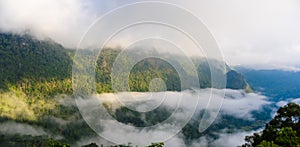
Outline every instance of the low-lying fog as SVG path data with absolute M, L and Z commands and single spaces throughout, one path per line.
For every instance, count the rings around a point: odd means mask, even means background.
M 157 92 L 153 93 L 127 92 L 115 94 L 104 94 L 96 95 L 92 98 L 88 99 L 77 99 L 77 104 L 79 107 L 84 118 L 93 129 L 103 138 L 118 144 L 125 144 L 130 142 L 134 145 L 143 146 L 149 145 L 153 142 L 165 142 L 166 146 L 186 146 L 186 143 L 180 130 L 190 119 L 194 119 L 200 123 L 199 129 L 203 131 L 208 127 L 212 121 L 220 123 L 218 118 L 224 114 L 247 120 L 253 120 L 255 119 L 252 114 L 253 111 L 260 111 L 264 105 L 270 104 L 270 103 L 265 96 L 253 93 L 246 93 L 242 90 L 220 89 L 201 89 L 199 90 L 188 90 L 181 92 Z M 100 103 L 104 103 L 109 104 L 114 111 L 121 106 L 125 106 L 130 109 L 143 113 L 144 112 L 155 110 L 158 106 L 167 108 L 172 111 L 172 115 L 164 121 L 153 126 L 141 127 L 136 127 L 128 124 L 126 125 L 119 122 L 110 116 L 106 111 Z M 244 141 L 244 137 L 253 133 L 253 131 L 246 132 L 241 130 L 236 130 L 232 133 L 226 133 L 226 128 L 214 133 L 218 135 L 218 139 L 213 139 L 205 136 L 195 140 L 190 141 L 189 146 L 209 146 L 213 145 L 222 146 L 234 146 L 241 145 Z M 103 145 L 104 139 L 94 138 L 92 139 L 87 139 L 83 142 L 93 141 Z M 199 117 L 200 113 L 206 110 L 206 116 Z
M 132 145 L 145 146 L 155 142 L 165 142 L 166 147 L 183 146 L 190 146 L 194 147 L 205 146 L 222 146 L 227 147 L 241 145 L 244 141 L 244 137 L 258 130 L 246 131 L 240 129 L 236 129 L 228 131 L 228 127 L 212 132 L 217 137 L 213 138 L 205 134 L 201 137 L 196 139 L 186 140 L 181 130 L 190 120 L 194 121 L 200 124 L 196 130 L 203 131 L 209 127 L 212 122 L 223 124 L 227 126 L 235 124 L 226 124 L 220 118 L 225 115 L 244 120 L 255 121 L 256 119 L 252 112 L 262 112 L 264 106 L 272 104 L 265 96 L 253 93 L 246 93 L 242 90 L 222 89 L 196 89 L 180 92 L 173 92 L 169 91 L 165 92 L 128 92 L 113 94 L 114 93 L 99 94 L 86 99 L 66 97 L 62 98 L 56 98 L 58 104 L 66 106 L 72 106 L 77 104 L 83 117 L 93 130 L 98 133 L 100 137 L 88 138 L 84 136 L 73 145 L 78 146 L 85 145 L 93 142 L 104 145 L 123 144 L 132 143 Z M 126 106 L 128 108 L 142 113 L 146 112 L 150 112 L 159 108 L 164 108 L 172 113 L 167 119 L 152 126 L 138 127 L 128 124 L 124 124 L 115 120 L 105 109 L 103 104 L 109 105 L 112 113 L 122 106 Z M 48 134 L 48 131 L 44 128 L 27 124 L 11 122 L 0 123 L 0 134 L 14 134 L 38 136 L 41 135 L 55 136 L 55 138 L 62 138 L 61 134 Z M 63 120 L 62 126 L 69 121 Z M 160 113 L 161 111 L 155 112 Z

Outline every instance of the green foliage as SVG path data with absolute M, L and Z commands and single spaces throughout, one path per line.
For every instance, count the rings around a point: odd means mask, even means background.
M 281 129 L 276 134 L 276 136 L 275 141 L 268 141 L 264 140 L 257 145 L 257 147 L 290 147 L 296 147 L 300 146 L 300 139 L 297 135 L 297 132 L 295 131 L 290 127 L 285 127 Z
M 145 113 L 146 124 L 151 125 L 155 125 L 161 122 L 162 122 L 170 117 L 172 113 L 175 110 L 169 110 L 165 107 L 160 106 L 160 107 L 157 108 L 151 111 Z
M 9 135 L 0 135 L 0 146 L 19 146 L 24 147 L 22 146 L 31 147 L 71 147 L 71 145 L 64 143 L 60 142 L 62 141 L 53 140 L 52 138 L 48 138 L 48 136 L 38 136 L 22 135 L 24 136 L 16 135 L 11 136 Z
M 47 147 L 72 147 L 68 144 L 65 144 L 54 140 L 51 138 L 50 138 L 46 146 Z
M 141 118 L 141 113 L 140 113 L 136 111 L 131 110 L 126 107 L 122 107 L 118 109 L 117 109 L 115 113 L 115 116 L 117 120 L 126 124 L 131 124 L 138 127 L 142 127 L 145 126 L 144 122 Z
M 19 94 L 11 92 L 6 92 L 8 93 L 4 93 L 0 94 L 0 100 L 1 98 L 0 105 L 0 116 L 3 117 L 11 119 L 25 120 L 36 120 L 36 116 L 35 116 L 33 108 L 29 106 L 26 102 L 26 97 L 24 94 L 20 93 Z
M 273 142 L 274 141 L 268 142 L 264 140 L 258 145 L 256 146 L 259 147 L 281 147 L 277 145 Z
M 120 122 L 133 125 L 137 127 L 142 127 L 155 125 L 165 120 L 170 116 L 172 111 L 169 110 L 163 107 L 159 107 L 152 111 L 146 112 L 139 112 L 131 110 L 126 107 L 122 107 L 117 109 L 116 108 L 115 113 L 112 114 L 113 118 L 114 117 Z
M 83 136 L 92 136 L 96 134 L 83 122 L 76 106 L 59 104 L 53 97 L 63 94 L 68 95 L 73 95 L 72 82 L 72 67 L 75 51 L 66 49 L 60 45 L 50 40 L 42 41 L 36 39 L 28 35 L 22 35 L 6 34 L 0 33 L 0 121 L 14 121 L 22 123 L 33 124 L 42 127 L 48 133 L 57 134 L 65 138 L 67 143 L 73 142 L 79 140 Z M 170 64 L 162 60 L 155 58 L 149 58 L 141 61 L 134 66 L 129 76 L 129 86 L 131 91 L 149 91 L 149 85 L 154 78 L 159 78 L 165 82 L 166 90 L 173 91 L 178 91 L 191 88 L 190 85 L 181 85 L 179 74 Z M 98 58 L 96 68 L 96 89 L 98 93 L 113 92 L 111 81 L 112 68 L 115 60 L 119 54 L 121 50 L 111 49 L 104 49 Z M 121 122 L 128 123 L 138 126 L 142 126 L 153 125 L 169 117 L 171 111 L 163 108 L 159 108 L 151 112 L 142 115 L 133 111 L 124 108 L 120 108 L 115 111 L 113 115 Z M 6 136 L 2 139 L 6 142 L 13 141 L 7 146 L 44 146 L 49 142 L 49 146 L 55 145 L 68 146 L 52 140 L 48 141 L 48 138 L 43 137 L 21 136 Z M 183 72 L 184 76 L 188 77 L 199 76 L 199 80 L 201 88 L 211 87 L 211 78 L 209 65 L 205 62 L 198 60 L 194 60 L 197 70 L 197 76 L 188 71 Z M 124 59 L 123 64 L 126 65 L 132 62 L 130 55 L 128 58 Z M 231 80 L 230 82 L 240 83 L 241 78 Z M 159 87 L 154 91 L 158 91 L 164 88 Z M 220 71 L 221 76 L 227 74 Z M 105 108 L 111 109 L 106 103 Z M 94 52 L 87 51 L 88 55 Z M 192 86 L 195 81 L 190 81 Z M 162 144 L 153 144 L 158 146 Z M 84 61 L 89 59 L 81 59 Z M 136 55 L 140 53 L 133 53 Z
M 74 51 L 65 49 L 60 45 L 51 41 L 40 41 L 35 39 L 28 35 L 18 36 L 20 35 L 6 34 L 0 33 L 0 89 L 5 90 L 13 89 L 24 92 L 28 96 L 34 99 L 54 96 L 58 94 L 72 94 L 72 81 L 71 77 L 72 73 L 72 67 Z M 190 80 L 191 85 L 181 85 L 181 81 L 177 72 L 172 65 L 160 59 L 154 58 L 149 58 L 141 61 L 133 67 L 129 76 L 129 86 L 131 91 L 149 91 L 148 87 L 152 79 L 159 78 L 165 82 L 167 90 L 172 91 L 178 91 L 191 88 L 194 86 Z M 109 49 L 103 49 L 98 58 L 96 68 L 96 88 L 98 93 L 110 92 L 114 92 L 111 85 L 111 78 L 112 68 L 115 61 L 121 50 Z M 211 79 L 210 66 L 207 61 L 196 59 L 198 60 L 193 60 L 196 66 L 200 84 L 203 88 L 211 86 Z M 228 87 L 232 87 L 237 89 L 241 89 L 245 88 L 245 82 L 242 76 L 235 72 L 234 76 L 231 74 L 233 71 L 227 74 L 228 78 Z M 132 62 L 132 57 L 140 54 L 133 51 L 131 56 L 122 59 L 122 64 L 126 65 Z M 185 77 L 190 77 L 197 76 L 190 73 L 190 71 L 184 71 L 183 73 Z M 86 55 L 94 53 L 91 51 L 86 51 Z M 224 74 L 222 70 L 220 69 L 218 74 Z M 81 59 L 84 61 L 88 61 L 88 59 Z
M 230 70 L 232 71 L 227 72 L 227 88 L 234 89 L 242 89 L 240 88 L 245 89 L 247 85 L 247 84 L 243 76 L 235 71 L 234 70 Z
M 35 91 L 39 91 L 37 84 L 44 81 L 48 82 L 66 79 L 72 74 L 70 73 L 72 65 L 72 61 L 70 57 L 70 52 L 63 48 L 62 46 L 51 41 L 41 41 L 34 39 L 30 36 L 26 35 L 20 36 L 19 35 L 5 34 L 0 33 L 0 68 L 1 72 L 0 77 L 0 88 L 5 89 L 9 89 L 9 85 L 14 86 L 17 88 L 25 90 L 26 94 L 31 94 Z M 32 87 L 30 84 L 36 85 Z
M 262 143 L 273 142 L 278 145 L 287 147 L 290 146 L 296 146 L 300 145 L 300 126 L 300 106 L 294 103 L 290 103 L 280 108 L 279 109 L 275 117 L 268 123 L 263 131 L 259 133 L 255 133 L 251 136 L 247 136 L 245 139 L 247 143 L 242 146 L 256 146 Z
M 162 142 L 158 143 L 153 143 L 150 145 L 146 147 L 163 147 L 164 145 L 164 143 Z
M 150 91 L 148 86 L 150 85 L 151 80 L 155 79 L 156 78 L 162 79 L 166 85 L 166 90 L 173 91 L 180 91 L 181 89 L 181 85 L 179 76 L 176 70 L 168 63 L 160 59 L 154 58 L 149 58 L 143 60 L 135 65 L 132 70 L 129 77 L 130 79 L 130 84 L 129 82 L 130 89 L 133 89 L 141 92 Z
M 97 147 L 99 146 L 95 143 L 90 143 L 90 144 L 82 146 L 83 147 Z
M 82 120 L 83 121 L 78 121 L 69 123 L 63 128 L 62 135 L 64 135 L 68 141 L 72 142 L 77 141 L 82 137 L 87 136 L 96 136 L 96 133 Z
M 297 135 L 297 132 L 295 131 L 290 127 L 283 127 L 285 128 L 280 128 L 282 129 L 275 134 L 277 135 L 275 141 L 278 145 L 287 147 L 294 146 L 300 146 L 300 142 L 299 138 L 300 139 Z

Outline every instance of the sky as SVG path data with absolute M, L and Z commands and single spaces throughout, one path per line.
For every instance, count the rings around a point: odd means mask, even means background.
M 230 65 L 246 65 L 254 68 L 296 70 L 300 70 L 300 61 L 298 58 L 300 54 L 300 1 L 296 0 L 229 0 L 225 1 L 219 0 L 189 0 L 185 1 L 179 0 L 164 0 L 160 2 L 166 2 L 175 4 L 188 10 L 200 19 L 207 27 L 214 37 L 218 44 L 226 62 Z M 28 0 L 24 1 L 20 0 L 0 0 L 0 32 L 7 32 L 22 33 L 25 31 L 29 32 L 40 38 L 50 38 L 61 44 L 69 48 L 75 48 L 83 35 L 94 21 L 108 12 L 118 7 L 128 4 L 142 1 L 132 0 L 92 0 L 88 1 L 80 0 Z M 118 41 L 122 45 L 129 36 Z M 191 23 L 191 28 L 198 28 Z M 134 37 L 134 33 L 130 34 Z M 185 48 L 189 48 L 188 44 Z

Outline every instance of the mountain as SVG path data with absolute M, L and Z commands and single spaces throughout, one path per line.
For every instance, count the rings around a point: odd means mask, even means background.
M 0 146 L 29 146 L 40 145 L 51 141 L 50 137 L 65 143 L 73 143 L 84 138 L 89 138 L 97 136 L 85 122 L 82 118 L 75 104 L 71 103 L 74 101 L 72 87 L 72 67 L 74 59 L 75 50 L 67 49 L 61 45 L 49 40 L 38 40 L 29 35 L 19 35 L 4 33 L 0 33 L 0 115 L 0 124 L 9 130 L 14 130 L 8 128 L 23 128 L 16 135 L 11 132 L 0 132 Z M 139 62 L 133 67 L 129 76 L 129 86 L 131 91 L 135 91 L 142 92 L 151 90 L 158 91 L 164 90 L 173 91 L 178 91 L 193 88 L 188 85 L 181 85 L 180 77 L 175 68 L 166 61 L 155 58 L 148 58 Z M 250 89 L 247 83 L 242 75 L 226 66 L 226 70 L 222 69 L 221 62 L 216 60 L 211 60 L 209 65 L 207 60 L 194 58 L 192 61 L 196 68 L 197 75 L 182 70 L 182 74 L 190 80 L 199 75 L 199 81 L 201 88 L 207 88 L 212 86 L 211 79 L 211 70 L 215 71 L 217 76 L 227 76 L 227 88 L 238 89 Z M 111 86 L 111 77 L 113 64 L 122 50 L 114 49 L 103 49 L 97 61 L 96 72 L 96 88 L 98 93 L 114 92 Z M 119 120 L 139 125 L 146 122 L 141 121 L 137 114 L 121 107 L 113 114 Z M 146 115 L 151 119 L 146 123 L 156 123 L 170 114 L 169 110 L 162 108 Z M 189 138 L 197 138 L 204 134 L 197 132 L 197 126 L 190 124 L 182 132 Z M 149 89 L 148 86 L 153 78 L 161 78 L 166 83 L 166 89 Z M 237 119 L 229 117 L 223 120 L 241 123 L 241 127 L 252 122 L 244 120 L 242 124 L 241 119 Z M 131 63 L 131 58 L 126 58 L 121 63 L 125 65 Z M 133 51 L 129 54 L 134 56 L 142 53 Z M 183 58 L 179 56 L 171 56 L 170 60 Z M 220 124 L 215 127 L 212 130 L 226 126 Z M 33 131 L 35 135 L 29 135 L 25 133 Z M 189 68 L 190 64 L 185 64 L 184 68 Z M 178 67 L 181 63 L 173 61 Z M 126 115 L 131 117 L 128 122 Z M 219 83 L 214 83 L 217 89 Z M 187 81 L 192 83 L 196 81 Z
M 48 95 L 52 96 L 59 93 L 72 94 L 71 82 L 72 66 L 72 61 L 75 51 L 66 49 L 62 46 L 52 41 L 43 41 L 35 39 L 28 35 L 17 35 L 0 33 L 0 67 L 1 71 L 0 78 L 0 88 L 6 90 L 12 87 L 17 87 L 29 95 Z M 130 86 L 132 91 L 146 91 L 151 79 L 159 77 L 165 80 L 167 86 L 167 90 L 175 90 L 177 91 L 181 89 L 179 76 L 176 70 L 171 65 L 164 61 L 157 59 L 151 59 L 150 58 L 142 61 L 135 65 L 130 76 Z M 98 92 L 112 92 L 110 76 L 112 67 L 116 58 L 121 51 L 113 49 L 103 49 L 97 62 L 96 77 L 97 84 L 96 84 Z M 195 59 L 194 61 L 198 71 L 200 87 L 204 88 L 211 87 L 210 79 L 211 77 L 210 68 L 217 68 L 219 63 L 216 61 L 209 63 L 214 63 L 214 65 L 209 66 L 205 60 Z M 213 70 L 218 72 L 218 74 L 227 76 L 227 88 L 238 89 L 245 89 L 247 85 L 246 81 L 241 74 L 227 67 L 228 73 L 225 73 L 220 69 Z M 123 64 L 130 62 L 130 59 L 126 59 Z M 190 87 L 183 87 L 184 89 Z M 184 73 L 187 75 L 190 73 Z M 140 81 L 137 83 L 134 81 Z
M 299 98 L 300 96 L 300 72 L 291 71 L 275 70 L 256 70 L 244 67 L 235 67 L 236 70 L 243 74 L 246 79 L 255 91 L 262 93 L 267 96 L 271 98 L 272 98 L 273 101 L 278 101 L 283 100 L 289 98 Z
M 70 87 L 66 88 L 62 88 L 58 83 L 67 81 L 69 82 L 68 86 L 71 86 L 70 79 L 72 66 L 71 51 L 67 50 L 60 45 L 52 41 L 42 41 L 35 39 L 28 35 L 18 36 L 20 35 L 6 34 L 1 33 L 0 36 L 0 67 L 1 71 L 0 76 L 0 88 L 4 90 L 8 90 L 10 88 L 17 88 L 23 91 L 28 94 L 33 94 L 35 90 L 40 92 L 46 95 L 55 95 L 55 93 L 61 93 L 66 92 L 70 93 Z M 45 90 L 50 88 L 51 87 L 51 91 Z M 50 86 L 50 82 L 51 83 L 53 87 Z M 58 86 L 56 89 L 54 85 Z

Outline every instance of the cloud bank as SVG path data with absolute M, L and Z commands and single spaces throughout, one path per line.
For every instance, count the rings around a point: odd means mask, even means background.
M 219 89 L 202 89 L 198 90 L 190 90 L 182 92 L 167 92 L 145 93 L 130 92 L 114 94 L 101 94 L 97 96 L 99 100 L 106 103 L 110 103 L 113 109 L 117 109 L 121 106 L 125 106 L 131 109 L 143 112 L 147 110 L 152 110 L 158 105 L 168 108 L 168 110 L 176 110 L 172 108 L 178 108 L 180 112 L 174 111 L 172 112 L 174 116 L 173 121 L 164 121 L 159 124 L 157 128 L 149 126 L 143 128 L 130 125 L 124 125 L 124 123 L 120 129 L 120 122 L 116 121 L 116 120 L 103 117 L 103 112 L 98 113 L 96 109 L 100 106 L 94 101 L 86 100 L 77 101 L 77 103 L 81 109 L 84 108 L 84 112 L 81 113 L 90 124 L 96 128 L 95 131 L 101 134 L 105 138 L 117 144 L 126 144 L 130 141 L 134 145 L 145 146 L 154 142 L 165 142 L 167 146 L 187 146 L 183 134 L 175 132 L 180 125 L 176 124 L 184 121 L 186 115 L 193 113 L 194 100 L 197 99 L 196 93 L 199 94 L 199 102 L 197 106 L 193 119 L 198 121 L 200 112 L 206 109 L 209 113 L 213 113 L 217 112 L 219 108 L 217 104 L 213 104 L 208 108 L 206 107 L 212 92 L 213 93 L 218 96 L 213 97 L 216 101 L 224 101 L 220 111 L 220 116 L 225 114 L 240 119 L 250 120 L 250 121 L 255 119 L 252 115 L 252 111 L 261 111 L 263 106 L 271 103 L 267 101 L 266 97 L 258 94 L 250 93 L 246 93 L 241 90 L 233 90 L 227 89 L 223 100 L 223 90 Z M 200 145 L 207 146 L 214 145 L 218 145 L 225 140 L 224 146 L 228 145 L 232 146 L 233 144 L 238 145 L 242 144 L 245 136 L 252 133 L 239 130 L 234 131 L 234 133 L 227 133 L 225 129 L 219 132 L 215 132 L 219 139 L 205 138 L 199 138 L 198 140 L 194 140 L 191 144 L 195 146 Z M 221 123 L 217 119 L 214 123 Z M 167 136 L 167 140 L 161 140 Z M 99 119 L 102 121 L 97 121 Z
M 41 39 L 46 38 L 50 38 L 68 47 L 72 47 L 76 46 L 81 36 L 96 16 L 92 12 L 89 8 L 89 3 L 79 0 L 68 0 L 64 1 L 54 0 L 40 0 L 42 1 L 34 0 L 30 0 L 26 1 L 14 0 L 10 1 L 0 0 L 0 30 L 4 32 L 23 33 L 27 31 L 32 34 Z
M 99 145 L 102 145 L 126 144 L 130 142 L 134 145 L 145 146 L 150 144 L 153 142 L 160 142 L 165 136 L 169 136 L 168 140 L 163 140 L 167 147 L 180 146 L 190 146 L 194 147 L 203 146 L 234 146 L 242 144 L 245 136 L 254 132 L 252 131 L 235 130 L 232 132 L 226 130 L 226 129 L 214 132 L 213 132 L 217 137 L 216 139 L 206 135 L 197 139 L 187 141 L 181 132 L 176 132 L 178 127 L 177 122 L 180 122 L 186 117 L 184 116 L 193 112 L 194 100 L 198 98 L 195 94 L 199 94 L 199 104 L 193 117 L 194 120 L 200 119 L 198 118 L 199 113 L 206 108 L 207 101 L 213 92 L 216 96 L 214 98 L 218 101 L 222 101 L 224 89 L 198 89 L 194 90 L 189 90 L 182 92 L 165 92 L 143 93 L 135 92 L 112 94 L 100 94 L 95 97 L 103 102 L 110 102 L 115 110 L 122 105 L 141 111 L 151 110 L 155 109 L 158 104 L 172 111 L 178 104 L 180 101 L 179 110 L 182 112 L 175 113 L 174 121 L 159 124 L 159 129 L 147 128 L 139 128 L 131 125 L 127 125 L 123 129 L 119 128 L 119 122 L 111 119 L 102 119 L 100 125 L 101 133 L 107 136 L 113 136 L 117 138 L 117 142 L 111 142 L 101 137 L 95 137 L 83 138 L 73 145 L 80 146 L 95 142 Z M 260 111 L 263 106 L 269 104 L 265 96 L 252 93 L 246 93 L 241 90 L 234 90 L 226 89 L 225 96 L 221 110 L 220 117 L 223 115 L 227 115 L 235 117 L 239 119 L 253 120 L 255 119 L 252 115 L 252 111 Z M 43 135 L 53 136 L 45 132 L 43 128 L 21 123 L 10 122 L 0 123 L 0 134 L 14 134 L 38 136 Z M 70 106 L 75 106 L 74 100 L 67 96 L 61 96 L 61 100 L 59 97 L 55 98 L 61 105 Z M 86 108 L 94 111 L 96 106 L 94 101 L 85 100 Z M 218 111 L 218 105 L 214 103 L 211 107 L 207 108 L 210 113 Z M 51 118 L 61 125 L 65 125 L 70 122 L 52 117 Z M 214 123 L 222 123 L 217 118 Z M 61 139 L 61 136 L 53 134 L 55 136 Z
M 292 70 L 299 69 L 300 61 L 298 58 L 300 55 L 300 2 L 296 0 L 283 1 L 281 0 L 245 0 L 247 1 L 231 0 L 222 2 L 215 0 L 209 1 L 199 0 L 191 0 L 187 2 L 167 0 L 162 0 L 165 2 L 176 4 L 189 10 L 203 21 L 214 35 L 220 46 L 227 62 L 233 65 L 248 65 L 257 68 L 275 68 Z M 103 0 L 99 1 L 69 0 L 62 1 L 58 0 L 29 0 L 25 1 L 15 0 L 0 0 L 0 30 L 3 32 L 12 32 L 19 33 L 27 30 L 41 38 L 49 37 L 67 47 L 75 48 L 81 37 L 96 18 L 100 17 L 109 11 L 120 6 L 134 2 L 142 2 L 135 0 Z M 127 43 L 128 38 L 135 35 L 133 31 L 121 39 L 118 43 Z M 152 33 L 159 30 L 153 29 Z M 191 27 L 198 27 L 192 25 L 191 23 Z
M 13 122 L 3 122 L 5 123 L 0 123 L 0 133 L 3 134 L 8 134 L 12 135 L 16 134 L 25 135 L 39 136 L 43 135 L 47 135 L 47 134 L 43 129 L 39 127 L 26 124 L 19 123 Z
M 238 90 L 226 89 L 224 99 L 223 96 L 224 90 L 217 89 L 211 88 L 203 89 L 191 91 L 177 92 L 163 92 L 151 93 L 127 92 L 115 94 L 100 94 L 99 96 L 102 102 L 108 102 L 112 103 L 114 108 L 118 108 L 118 106 L 126 106 L 130 108 L 142 112 L 146 112 L 155 109 L 157 106 L 162 105 L 167 107 L 176 108 L 178 105 L 178 103 L 183 103 L 179 106 L 183 109 L 187 111 L 193 111 L 192 105 L 194 107 L 193 101 L 194 103 L 199 95 L 199 99 L 196 111 L 200 112 L 202 110 L 207 108 L 207 105 L 212 93 L 217 96 L 213 97 L 216 101 L 223 101 L 223 103 L 220 110 L 222 113 L 234 116 L 238 118 L 247 119 L 251 120 L 253 118 L 251 113 L 254 111 L 258 111 L 262 109 L 262 106 L 270 104 L 270 103 L 265 96 L 253 93 L 246 93 L 242 90 Z M 219 109 L 219 104 L 212 104 L 208 109 L 212 111 L 215 111 Z

